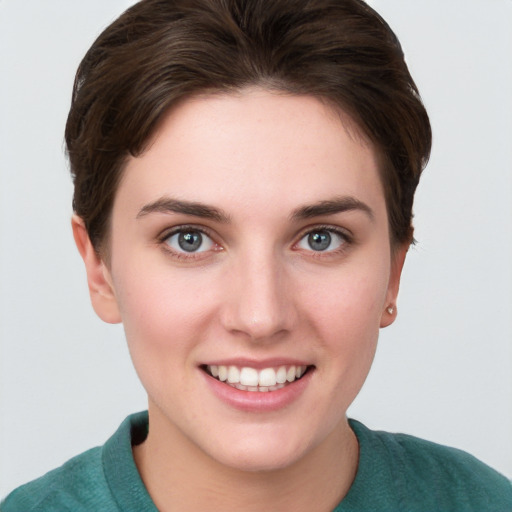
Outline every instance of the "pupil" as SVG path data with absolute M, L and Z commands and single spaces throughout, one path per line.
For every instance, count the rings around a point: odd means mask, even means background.
M 196 232 L 186 232 L 184 233 L 180 233 L 178 240 L 178 245 L 179 243 L 180 248 L 187 252 L 193 252 L 200 248 L 202 241 L 202 237 L 200 233 Z
M 321 232 L 311 233 L 308 237 L 308 242 L 311 248 L 316 251 L 323 251 L 327 249 L 330 245 L 331 241 L 331 236 L 326 230 Z

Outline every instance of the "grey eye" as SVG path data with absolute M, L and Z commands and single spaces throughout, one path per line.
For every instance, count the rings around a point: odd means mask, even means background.
M 337 249 L 347 241 L 344 236 L 332 230 L 321 229 L 308 233 L 298 242 L 298 247 L 302 249 L 316 251 L 314 252 L 332 251 Z
M 190 253 L 199 252 L 203 252 L 211 249 L 214 243 L 208 236 L 201 232 L 196 230 L 184 230 L 182 231 L 178 231 L 167 238 L 166 243 L 173 249 L 178 252 L 185 252 Z
M 331 235 L 326 230 L 321 232 L 311 233 L 308 236 L 308 244 L 313 250 L 318 251 L 322 251 L 327 250 L 331 243 Z

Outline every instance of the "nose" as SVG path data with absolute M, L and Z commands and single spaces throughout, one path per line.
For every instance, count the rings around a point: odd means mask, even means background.
M 230 271 L 223 312 L 222 316 L 224 328 L 231 332 L 245 337 L 252 341 L 262 342 L 275 340 L 291 331 L 297 318 L 292 295 L 291 279 L 287 277 L 286 270 L 277 257 L 270 252 L 266 255 L 252 255 L 246 258 L 241 258 Z

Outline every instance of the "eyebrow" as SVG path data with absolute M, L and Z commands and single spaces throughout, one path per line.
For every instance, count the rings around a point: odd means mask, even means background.
M 229 215 L 220 209 L 203 203 L 180 200 L 168 197 L 163 197 L 142 207 L 136 217 L 138 219 L 152 213 L 179 213 L 217 221 L 223 223 L 229 223 L 230 219 Z M 371 208 L 363 202 L 351 196 L 344 196 L 322 201 L 308 205 L 305 205 L 294 210 L 291 216 L 291 220 L 302 220 L 322 216 L 357 210 L 364 212 L 373 222 L 374 214 Z
M 179 213 L 217 221 L 223 223 L 227 223 L 231 220 L 228 215 L 220 209 L 202 203 L 179 200 L 167 197 L 163 197 L 142 207 L 136 217 L 138 219 L 152 213 Z
M 375 218 L 373 210 L 365 203 L 351 196 L 344 196 L 318 202 L 310 205 L 306 205 L 298 208 L 292 213 L 291 218 L 294 220 L 302 220 L 327 215 L 333 215 L 339 213 L 350 211 L 361 211 L 367 215 L 373 222 Z

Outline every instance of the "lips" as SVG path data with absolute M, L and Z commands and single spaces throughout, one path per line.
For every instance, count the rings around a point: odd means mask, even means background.
M 306 365 L 303 361 L 278 359 L 259 361 L 244 359 L 235 360 L 213 361 L 204 364 L 199 367 L 204 377 L 205 384 L 216 397 L 231 409 L 253 414 L 264 414 L 284 411 L 296 403 L 309 387 L 316 369 L 315 365 Z
M 203 367 L 204 371 L 217 380 L 225 383 L 239 390 L 253 392 L 269 392 L 276 391 L 285 387 L 299 379 L 308 371 L 308 365 L 287 365 L 271 366 L 259 369 L 249 366 L 225 365 L 207 365 Z

